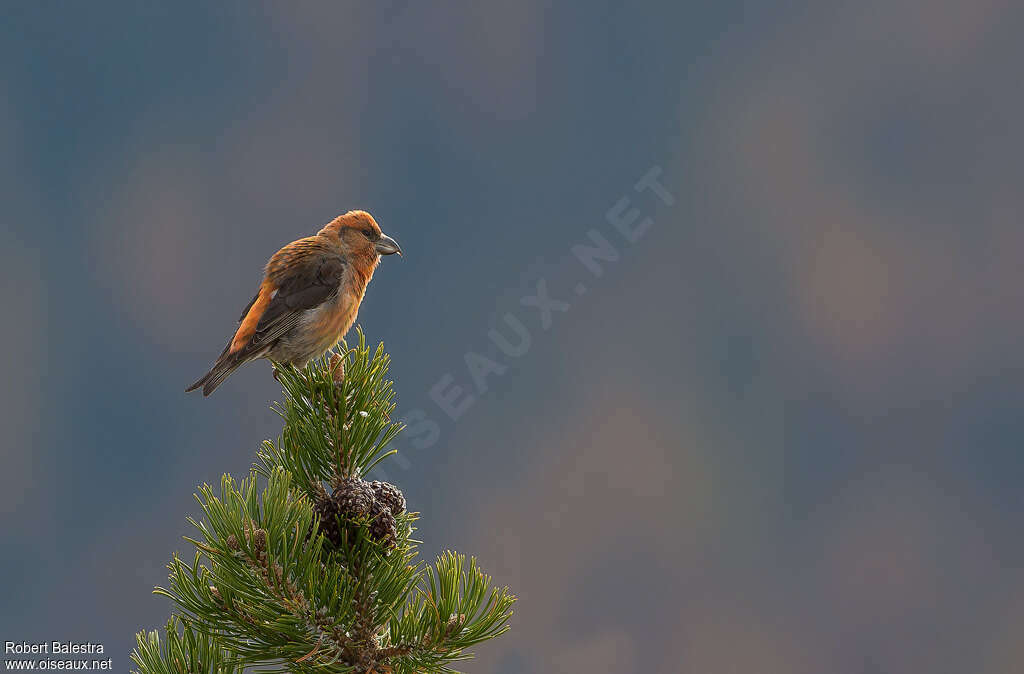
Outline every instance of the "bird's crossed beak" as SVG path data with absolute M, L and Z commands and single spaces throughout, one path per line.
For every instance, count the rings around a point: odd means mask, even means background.
M 381 255 L 389 255 L 397 253 L 402 257 L 402 251 L 399 244 L 394 239 L 382 234 L 379 239 L 375 243 L 375 250 Z

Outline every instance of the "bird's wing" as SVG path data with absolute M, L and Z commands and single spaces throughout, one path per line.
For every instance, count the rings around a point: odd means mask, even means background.
M 337 293 L 346 264 L 340 255 L 312 246 L 296 246 L 292 244 L 274 256 L 268 266 L 268 273 L 257 294 L 246 311 L 230 345 L 230 352 L 234 353 L 270 344 L 295 326 L 305 311 L 319 306 Z

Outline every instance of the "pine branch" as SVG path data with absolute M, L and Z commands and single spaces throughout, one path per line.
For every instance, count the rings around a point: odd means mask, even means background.
M 158 631 L 140 632 L 136 635 L 137 647 L 131 658 L 141 674 L 178 674 L 182 672 L 193 674 L 242 674 L 242 668 L 232 663 L 233 657 L 218 646 L 214 639 L 195 631 L 186 623 L 173 616 L 165 628 L 165 638 L 162 640 Z

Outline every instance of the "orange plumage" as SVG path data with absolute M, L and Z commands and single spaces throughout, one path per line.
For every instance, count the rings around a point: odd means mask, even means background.
M 271 301 L 271 294 L 276 288 L 268 281 L 263 281 L 255 301 L 243 318 L 231 341 L 229 352 L 234 353 L 239 351 L 246 346 L 255 332 L 259 321 Z
M 204 395 L 209 395 L 227 376 L 244 363 L 261 358 L 301 365 L 322 354 L 341 339 L 354 322 L 366 288 L 382 255 L 402 254 L 398 243 L 383 234 L 374 219 L 364 211 L 350 211 L 334 219 L 313 236 L 300 239 L 285 246 L 272 256 L 266 265 L 264 277 L 256 294 L 239 318 L 239 325 L 211 370 L 186 390 L 191 391 L 202 387 Z

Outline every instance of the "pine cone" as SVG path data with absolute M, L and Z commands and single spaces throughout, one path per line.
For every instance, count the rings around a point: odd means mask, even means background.
M 369 535 L 371 539 L 392 549 L 397 541 L 397 530 L 394 513 L 404 511 L 405 501 L 399 490 L 392 485 L 379 482 L 370 483 L 354 478 L 342 480 L 330 495 L 325 494 L 317 499 L 314 508 L 320 518 L 319 531 L 336 547 L 340 546 L 346 534 L 349 541 L 355 540 L 360 526 L 369 525 Z M 382 499 L 375 498 L 375 493 L 380 494 Z
M 340 514 L 349 519 L 354 519 L 372 515 L 374 508 L 374 492 L 368 483 L 357 478 L 346 478 L 336 487 L 332 495 Z
M 398 515 L 405 511 L 406 506 L 406 502 L 402 493 L 396 486 L 389 483 L 378 481 L 372 481 L 370 485 L 377 501 L 385 505 L 390 511 L 392 515 Z
M 358 479 L 346 479 L 330 494 L 325 494 L 317 499 L 314 509 L 320 518 L 320 530 L 330 542 L 337 546 L 342 544 L 344 529 L 348 534 L 349 540 L 353 539 L 355 532 L 355 520 L 368 517 L 372 514 L 374 503 L 372 491 Z
M 377 514 L 370 525 L 370 535 L 373 540 L 389 549 L 395 547 L 397 540 L 397 529 L 395 519 L 390 510 L 382 507 Z
M 252 544 L 254 549 L 257 553 L 262 552 L 266 549 L 267 539 L 267 533 L 265 529 L 259 528 L 254 531 L 252 538 Z
M 320 533 L 322 533 L 329 542 L 336 546 L 341 545 L 342 533 L 338 523 L 339 511 L 335 502 L 331 495 L 325 495 L 315 501 L 314 508 L 314 512 L 319 516 L 318 528 Z M 311 534 L 316 533 L 311 530 Z

